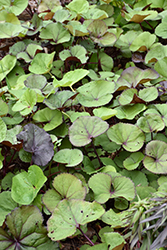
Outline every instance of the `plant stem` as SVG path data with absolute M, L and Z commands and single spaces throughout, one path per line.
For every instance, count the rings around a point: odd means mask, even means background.
M 102 163 L 96 149 L 92 140 L 91 144 L 93 148 L 99 162 L 100 166 L 101 167 L 102 167 Z
M 83 231 L 80 227 L 79 225 L 78 227 L 77 227 L 84 236 L 89 242 L 93 247 L 94 245 L 94 244 Z
M 17 151 L 15 149 L 14 152 L 7 166 L 7 168 L 8 168 L 12 161 Z

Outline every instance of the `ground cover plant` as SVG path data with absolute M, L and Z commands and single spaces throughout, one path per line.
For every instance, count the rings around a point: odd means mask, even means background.
M 0 153 L 0 248 L 12 250 L 80 249 L 111 250 L 133 249 L 149 250 L 164 249 L 167 245 L 167 176 L 167 70 L 167 29 L 167 0 L 129 0 L 125 1 L 107 0 L 74 0 L 70 1 L 48 0 L 37 1 L 34 8 L 29 0 L 0 0 Z

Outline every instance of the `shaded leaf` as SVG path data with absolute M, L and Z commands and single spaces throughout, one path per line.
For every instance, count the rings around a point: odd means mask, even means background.
M 35 164 L 38 165 L 44 166 L 50 161 L 54 154 L 53 148 L 54 146 L 51 139 L 50 135 L 44 130 L 33 124 L 29 124 L 25 125 L 22 132 L 17 135 L 17 139 L 23 141 L 23 146 L 24 150 L 28 152 L 33 153 L 32 159 Z
M 6 55 L 3 59 L 0 60 L 0 81 L 2 81 L 6 76 L 14 67 L 16 63 L 17 60 L 15 56 L 10 55 Z
M 165 126 L 165 124 L 162 119 L 160 115 L 156 114 L 151 114 L 153 113 L 149 114 L 149 113 L 141 117 L 137 120 L 137 126 L 146 133 L 149 133 L 155 131 L 155 132 L 163 130 Z
M 124 167 L 128 170 L 132 170 L 136 169 L 139 165 L 139 163 L 143 160 L 144 156 L 141 152 L 134 152 L 136 153 L 132 153 L 128 158 L 126 158 L 123 162 Z

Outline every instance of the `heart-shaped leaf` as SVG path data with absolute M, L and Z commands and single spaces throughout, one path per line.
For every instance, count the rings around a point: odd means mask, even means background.
M 44 203 L 50 212 L 53 212 L 55 208 L 60 201 L 64 199 L 75 199 L 82 200 L 85 198 L 86 194 L 86 189 L 82 184 L 82 183 L 78 178 L 73 175 L 67 173 L 63 173 L 55 177 L 53 181 L 53 185 L 54 189 L 47 190 L 42 199 Z
M 49 24 L 41 31 L 40 36 L 41 39 L 51 39 L 53 40 L 55 44 L 59 44 L 61 43 L 68 42 L 70 39 L 70 33 L 64 28 L 62 24 L 58 22 L 59 23 L 51 23 Z
M 19 111 L 20 111 L 20 113 L 24 116 L 28 115 L 33 109 L 33 108 L 37 101 L 37 96 L 36 92 L 32 89 L 26 89 L 26 90 L 17 102 L 13 105 L 12 110 L 16 112 Z
M 103 80 L 96 80 L 98 81 L 93 81 L 86 84 L 85 84 L 77 89 L 77 90 L 79 93 L 79 95 L 77 97 L 78 101 L 83 105 L 87 107 L 96 107 L 104 105 L 110 102 L 113 96 L 111 93 L 113 93 L 115 89 L 115 85 L 114 82 L 111 82 Z
M 136 126 L 131 124 L 121 123 L 117 123 L 108 129 L 107 134 L 110 140 L 114 141 L 115 142 L 119 145 L 122 145 L 123 148 L 128 151 L 133 152 L 137 151 L 142 147 L 144 143 L 145 137 L 144 133 Z
M 82 151 L 81 151 L 78 149 L 63 149 L 59 151 L 54 155 L 53 160 L 55 161 L 66 165 L 66 167 L 73 167 L 79 165 L 83 160 L 83 156 Z
M 71 143 L 75 146 L 79 147 L 84 146 L 88 144 L 92 141 L 91 138 L 94 138 L 101 134 L 102 134 L 107 130 L 109 126 L 106 122 L 102 120 L 98 117 L 83 116 L 76 119 L 69 129 L 69 138 Z
M 149 133 L 155 131 L 155 132 L 163 130 L 165 126 L 165 124 L 160 115 L 156 114 L 151 114 L 153 113 L 149 114 L 149 113 L 141 117 L 137 120 L 137 126 L 146 133 Z
M 147 108 L 146 105 L 139 103 L 135 104 L 131 104 L 123 106 L 120 106 L 114 109 L 117 111 L 116 117 L 119 119 L 124 119 L 133 120 L 135 117 L 137 115 L 143 111 Z
M 44 74 L 48 73 L 51 69 L 52 67 L 52 63 L 54 58 L 55 52 L 54 52 L 50 54 L 42 53 L 40 53 L 36 54 L 29 67 L 29 71 L 35 74 Z
M 47 84 L 47 80 L 43 75 L 33 74 L 35 75 L 30 75 L 24 82 L 25 86 L 28 88 L 34 89 L 38 89 L 42 90 L 46 85 Z
M 0 197 L 1 201 L 0 206 L 0 225 L 1 227 L 3 223 L 7 214 L 9 213 L 17 207 L 17 203 L 13 200 L 11 196 L 11 192 L 9 191 L 5 191 L 1 193 L 0 192 Z
M 159 76 L 159 74 L 154 70 L 150 68 L 148 69 L 143 70 L 139 68 L 135 67 L 129 67 L 122 72 L 120 77 L 117 82 L 117 85 L 119 89 L 129 88 L 136 88 L 138 84 L 142 84 L 149 81 L 153 79 L 157 79 Z
M 128 200 L 132 200 L 135 196 L 135 190 L 133 182 L 128 178 L 121 176 L 120 176 L 113 178 L 108 174 L 102 173 L 97 173 L 90 178 L 88 183 L 89 187 L 93 190 L 95 198 L 96 201 L 100 203 L 105 203 L 108 199 L 113 198 L 119 197 L 123 197 Z
M 142 32 L 139 36 L 135 38 L 130 46 L 130 50 L 133 51 L 147 51 L 155 41 L 156 39 L 156 35 L 154 34 L 149 33 L 151 32 Z
M 48 179 L 44 176 L 43 172 L 40 167 L 36 166 L 37 165 L 33 165 L 29 167 L 28 172 L 23 171 L 25 172 L 20 173 L 13 177 L 11 193 L 13 200 L 20 204 L 27 205 L 31 203 L 37 195 L 37 194 L 43 185 L 47 180 Z
M 94 115 L 101 118 L 102 120 L 106 120 L 116 115 L 117 113 L 117 111 L 116 110 L 104 107 L 99 107 L 101 108 L 97 108 L 93 110 Z
M 143 161 L 145 168 L 154 173 L 159 174 L 166 174 L 167 172 L 167 145 L 166 143 L 162 141 L 155 140 L 153 141 L 149 142 L 146 147 L 145 153 L 146 155 Z
M 6 230 L 1 227 L 0 230 L 0 239 L 1 249 L 17 249 L 15 250 L 24 249 L 42 249 L 46 249 L 49 247 L 50 250 L 58 250 L 58 246 L 57 243 L 54 243 L 49 240 L 47 236 L 47 232 L 46 228 L 42 225 L 43 221 L 42 215 L 37 207 L 33 206 L 22 206 L 18 208 L 17 208 L 7 215 L 5 222 L 7 228 Z
M 104 209 L 101 205 L 96 202 L 91 203 L 89 202 L 78 200 L 72 199 L 74 200 L 64 200 L 60 202 L 59 203 L 53 212 L 52 216 L 50 218 L 47 223 L 48 233 L 49 231 L 48 236 L 54 241 L 60 240 L 70 236 L 74 234 L 76 230 L 80 225 L 84 225 L 89 222 L 93 221 L 97 219 L 104 214 L 105 210 Z
M 26 126 L 25 124 L 23 131 L 17 135 L 17 139 L 23 141 L 23 146 L 24 150 L 28 152 L 33 153 L 32 160 L 36 165 L 44 166 L 50 161 L 54 154 L 54 149 L 53 151 L 54 146 L 51 139 L 50 135 L 44 130 L 33 124 L 27 124 Z
M 60 111 L 58 110 L 52 110 L 47 107 L 48 108 L 45 108 L 41 110 L 37 111 L 33 117 L 33 119 L 39 122 L 47 122 L 45 126 L 43 127 L 45 131 L 49 131 L 52 130 L 57 127 L 62 123 L 62 115 Z
M 2 81 L 6 76 L 14 67 L 16 63 L 17 60 L 15 56 L 10 55 L 6 55 L 1 61 L 0 59 L 0 81 Z

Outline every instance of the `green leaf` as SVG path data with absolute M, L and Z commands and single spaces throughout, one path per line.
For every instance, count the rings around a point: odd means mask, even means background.
M 65 113 L 68 114 L 72 123 L 73 122 L 79 117 L 82 116 L 89 116 L 91 115 L 87 112 L 80 112 L 70 111 Z
M 71 37 L 69 32 L 65 29 L 61 23 L 51 23 L 47 25 L 40 33 L 40 38 L 43 39 L 52 39 L 55 45 L 56 44 L 60 44 L 66 42 L 68 42 L 70 40 L 70 36 Z
M 126 105 L 131 103 L 133 99 L 135 94 L 137 95 L 137 90 L 132 88 L 131 89 L 127 89 L 122 92 L 118 99 L 118 100 L 121 106 L 122 105 Z
M 37 96 L 36 92 L 32 89 L 27 89 L 21 97 L 14 105 L 12 109 L 12 110 L 16 112 L 19 111 L 20 111 L 20 113 L 24 116 L 28 115 L 33 109 L 34 105 L 35 105 L 37 100 Z
M 84 69 L 76 69 L 73 71 L 69 71 L 68 73 L 64 74 L 63 79 L 59 81 L 56 79 L 54 79 L 53 84 L 55 88 L 58 87 L 69 87 L 67 86 L 71 87 L 74 84 L 82 79 L 87 75 L 89 74 L 89 71 Z
M 47 179 L 44 175 L 42 170 L 37 165 L 33 165 L 29 167 L 28 172 L 23 171 L 25 172 L 20 173 L 13 177 L 12 188 L 12 193 L 11 193 L 13 200 L 21 204 L 27 205 L 31 203 L 37 195 L 37 194 L 43 185 L 47 180 Z
M 51 109 L 53 110 L 56 109 L 61 108 L 66 105 L 68 100 L 74 95 L 74 93 L 68 90 L 63 90 L 65 91 L 59 91 L 54 94 L 52 94 L 47 98 L 43 101 L 46 105 L 47 106 Z
M 155 32 L 156 35 L 163 38 L 164 39 L 166 39 L 167 37 L 166 33 L 167 29 L 166 25 L 167 23 L 166 21 L 162 21 L 162 23 L 161 23 L 156 27 Z
M 17 207 L 17 203 L 13 200 L 11 196 L 11 192 L 9 191 L 5 191 L 1 193 L 0 192 L 0 197 L 1 201 L 0 206 L 0 225 L 1 227 L 3 223 L 7 214 L 9 213 Z
M 147 169 L 151 172 L 158 174 L 166 174 L 167 172 L 167 144 L 164 142 L 156 140 L 149 142 L 146 147 L 145 153 L 146 155 L 143 161 L 143 163 L 146 169 Z
M 62 9 L 58 6 L 61 6 L 61 4 L 59 0 L 42 0 L 39 5 L 38 8 L 38 12 L 52 11 L 54 12 L 55 8 L 57 11 L 57 7 L 59 9 Z
M 57 22 L 63 23 L 65 21 L 70 17 L 70 13 L 66 10 L 62 9 L 60 9 L 56 11 L 53 17 L 53 19 Z
M 100 65 L 103 71 L 109 71 L 109 73 L 112 69 L 114 65 L 114 61 L 113 61 L 112 57 L 103 52 L 100 52 L 99 55 Z
M 98 43 L 104 46 L 110 46 L 114 44 L 116 40 L 116 36 L 114 34 L 107 31 L 107 26 L 104 21 L 100 20 L 97 19 L 92 21 L 87 28 L 90 33 L 90 36 L 92 40 L 96 43 Z
M 73 199 L 75 200 L 64 200 L 60 202 L 59 203 L 53 212 L 52 216 L 50 218 L 47 223 L 48 229 L 48 236 L 54 241 L 60 240 L 70 236 L 74 234 L 79 226 L 80 225 L 84 225 L 89 222 L 93 221 L 97 219 L 102 215 L 103 215 L 105 210 L 104 209 L 101 205 L 96 202 L 90 203 L 85 201 L 77 200 Z
M 136 153 L 132 153 L 128 158 L 126 158 L 123 162 L 124 167 L 128 170 L 133 170 L 137 168 L 142 160 L 143 160 L 144 156 L 141 152 L 134 152 Z
M 146 105 L 138 103 L 136 104 L 131 104 L 123 106 L 120 106 L 114 109 L 117 111 L 116 117 L 119 119 L 124 119 L 133 120 L 135 117 L 136 116 L 147 108 Z
M 167 104 L 156 104 L 155 106 L 160 113 L 163 120 L 166 126 L 167 126 Z
M 122 237 L 119 233 L 115 232 L 107 232 L 103 234 L 103 238 L 106 243 L 109 247 L 109 250 L 115 250 L 113 249 L 122 250 L 122 246 L 123 247 L 125 242 L 123 236 Z
M 51 109 L 47 107 L 48 108 L 45 108 L 41 110 L 37 111 L 33 117 L 33 119 L 39 122 L 47 122 L 46 125 L 45 124 L 43 128 L 45 131 L 49 131 L 52 130 L 57 127 L 61 124 L 63 120 L 62 119 L 62 115 L 60 111 L 58 110 L 51 110 Z
M 34 75 L 30 75 L 24 82 L 25 86 L 28 88 L 34 89 L 38 89 L 42 90 L 46 85 L 47 84 L 47 80 L 43 75 L 33 74 Z
M 104 107 L 99 107 L 101 108 L 97 108 L 93 110 L 93 114 L 98 117 L 99 117 L 103 120 L 105 120 L 109 119 L 117 114 L 117 111 L 116 110 Z
M 51 69 L 52 67 L 52 63 L 54 58 L 55 52 L 53 52 L 50 54 L 40 53 L 36 54 L 29 67 L 29 71 L 35 74 L 44 74 L 48 73 Z
M 54 155 L 53 160 L 55 161 L 66 165 L 66 167 L 73 167 L 79 165 L 83 160 L 83 156 L 82 151 L 81 151 L 78 149 L 63 149 L 59 151 Z
M 21 125 L 16 125 L 16 126 L 12 128 L 7 130 L 5 140 L 6 141 L 11 143 L 11 145 L 16 145 L 20 143 L 19 141 L 18 143 L 17 137 L 16 137 L 18 133 L 19 135 L 20 131 L 21 133 L 22 127 Z
M 160 115 L 151 113 L 152 114 L 147 113 L 149 114 L 144 114 L 144 116 L 140 117 L 137 121 L 137 126 L 146 133 L 149 133 L 154 131 L 157 132 L 163 130 L 165 126 L 165 124 L 162 119 Z
M 54 189 L 47 190 L 42 199 L 44 203 L 50 212 L 53 212 L 59 202 L 64 199 L 69 199 L 67 200 L 74 199 L 82 200 L 85 198 L 86 194 L 86 189 L 82 184 L 82 183 L 76 176 L 66 173 L 62 173 L 54 178 L 53 183 L 53 185 Z
M 131 152 L 135 152 L 139 150 L 143 145 L 145 140 L 145 136 L 143 132 L 136 126 L 131 124 L 121 123 L 117 123 L 108 129 L 107 134 L 110 140 L 114 141 L 115 142 L 119 145 L 123 145 L 121 146 L 126 150 Z
M 4 141 L 6 136 L 7 130 L 7 129 L 6 125 L 0 116 L 0 142 Z
M 147 87 L 149 88 L 145 88 L 139 91 L 138 95 L 139 97 L 140 98 L 146 102 L 150 102 L 156 99 L 157 99 L 158 95 L 158 91 L 156 87 Z
M 66 28 L 68 28 L 70 32 L 73 36 L 82 36 L 80 37 L 84 36 L 89 35 L 89 33 L 85 24 L 83 23 L 82 25 L 81 22 L 77 21 L 70 21 L 66 26 Z
M 7 106 L 6 102 L 4 102 L 0 97 L 0 116 L 3 116 L 7 114 L 8 112 L 8 104 Z
M 167 77 L 166 65 L 167 61 L 167 57 L 163 57 L 165 58 L 159 60 L 155 63 L 154 68 L 161 76 L 166 77 Z
M 132 44 L 131 44 L 129 49 L 132 51 L 147 51 L 155 41 L 156 39 L 156 35 L 154 34 L 152 34 L 148 32 L 142 32 L 140 35 L 133 40 Z
M 167 46 L 161 44 L 157 44 L 159 45 L 155 46 L 148 51 L 145 57 L 145 63 L 147 64 L 153 62 L 160 61 L 158 60 L 162 59 L 167 56 Z
M 96 107 L 104 105 L 110 102 L 113 96 L 111 93 L 113 93 L 115 89 L 115 85 L 114 82 L 107 81 L 103 80 L 96 80 L 98 81 L 93 81 L 86 84 L 85 84 L 77 89 L 77 90 L 79 93 L 79 95 L 77 97 L 78 101 L 83 105 L 87 107 Z
M 72 49 L 69 50 L 64 50 L 59 53 L 59 56 L 62 61 L 65 61 L 67 58 L 73 56 L 71 57 L 75 57 L 79 59 L 83 64 L 87 62 L 88 58 L 86 55 L 87 51 L 86 50 L 83 46 L 79 45 L 76 45 L 70 48 Z
M 19 36 L 20 33 L 24 33 L 28 30 L 20 25 L 16 24 L 15 24 L 4 22 L 2 23 L 0 23 L 0 38 L 2 39 L 7 38 L 11 38 Z
M 67 7 L 69 9 L 72 11 L 76 12 L 77 14 L 81 14 L 87 12 L 89 7 L 89 2 L 86 0 L 82 0 L 82 2 L 79 0 L 74 0 L 68 4 Z
M 135 88 L 139 85 L 137 84 L 142 84 L 149 81 L 153 79 L 157 79 L 159 76 L 159 74 L 154 70 L 150 68 L 143 70 L 139 68 L 135 67 L 130 67 L 126 69 L 121 73 L 121 75 L 119 79 L 118 78 L 117 84 L 118 88 L 122 89 L 129 88 Z M 125 88 L 120 88 L 123 87 Z
M 108 224 L 111 225 L 112 228 L 119 227 L 123 227 L 125 226 L 125 222 L 123 222 L 123 219 L 126 215 L 127 211 L 124 211 L 120 213 L 113 212 L 115 211 L 113 209 L 109 209 L 102 217 L 102 220 L 103 222 Z
M 101 134 L 102 134 L 107 130 L 109 126 L 106 122 L 102 120 L 98 117 L 95 117 L 84 116 L 77 118 L 70 127 L 69 130 L 69 138 L 71 143 L 75 146 L 79 147 L 84 146 L 88 144 L 92 141 L 91 138 L 94 138 Z
M 35 249 L 40 249 L 42 250 L 47 248 L 42 248 L 42 246 L 47 242 L 50 250 L 58 249 L 57 247 L 57 243 L 55 243 L 53 247 L 52 241 L 51 243 L 47 236 L 47 232 L 46 228 L 42 225 L 43 221 L 42 215 L 37 207 L 33 206 L 22 206 L 18 208 L 17 208 L 7 215 L 5 223 L 7 228 L 6 232 L 3 228 L 0 228 L 0 235 L 1 249 L 18 249 L 18 245 L 21 249 L 28 249 L 26 250 Z
M 6 76 L 14 67 L 16 63 L 17 60 L 15 56 L 7 55 L 4 57 L 2 57 L 4 58 L 0 60 L 0 81 L 2 81 Z
M 90 178 L 88 183 L 89 187 L 93 190 L 95 200 L 100 203 L 105 203 L 108 199 L 112 198 L 123 197 L 128 200 L 133 200 L 135 196 L 135 190 L 133 182 L 128 178 L 121 176 L 120 176 L 113 178 L 108 174 L 102 173 L 97 173 Z
M 15 1 L 7 0 L 8 1 L 1 0 L 0 3 L 0 9 L 3 8 L 7 9 L 8 10 L 16 15 L 18 15 L 22 13 L 26 8 L 28 4 L 28 0 L 21 1 L 19 0 L 13 0 Z

